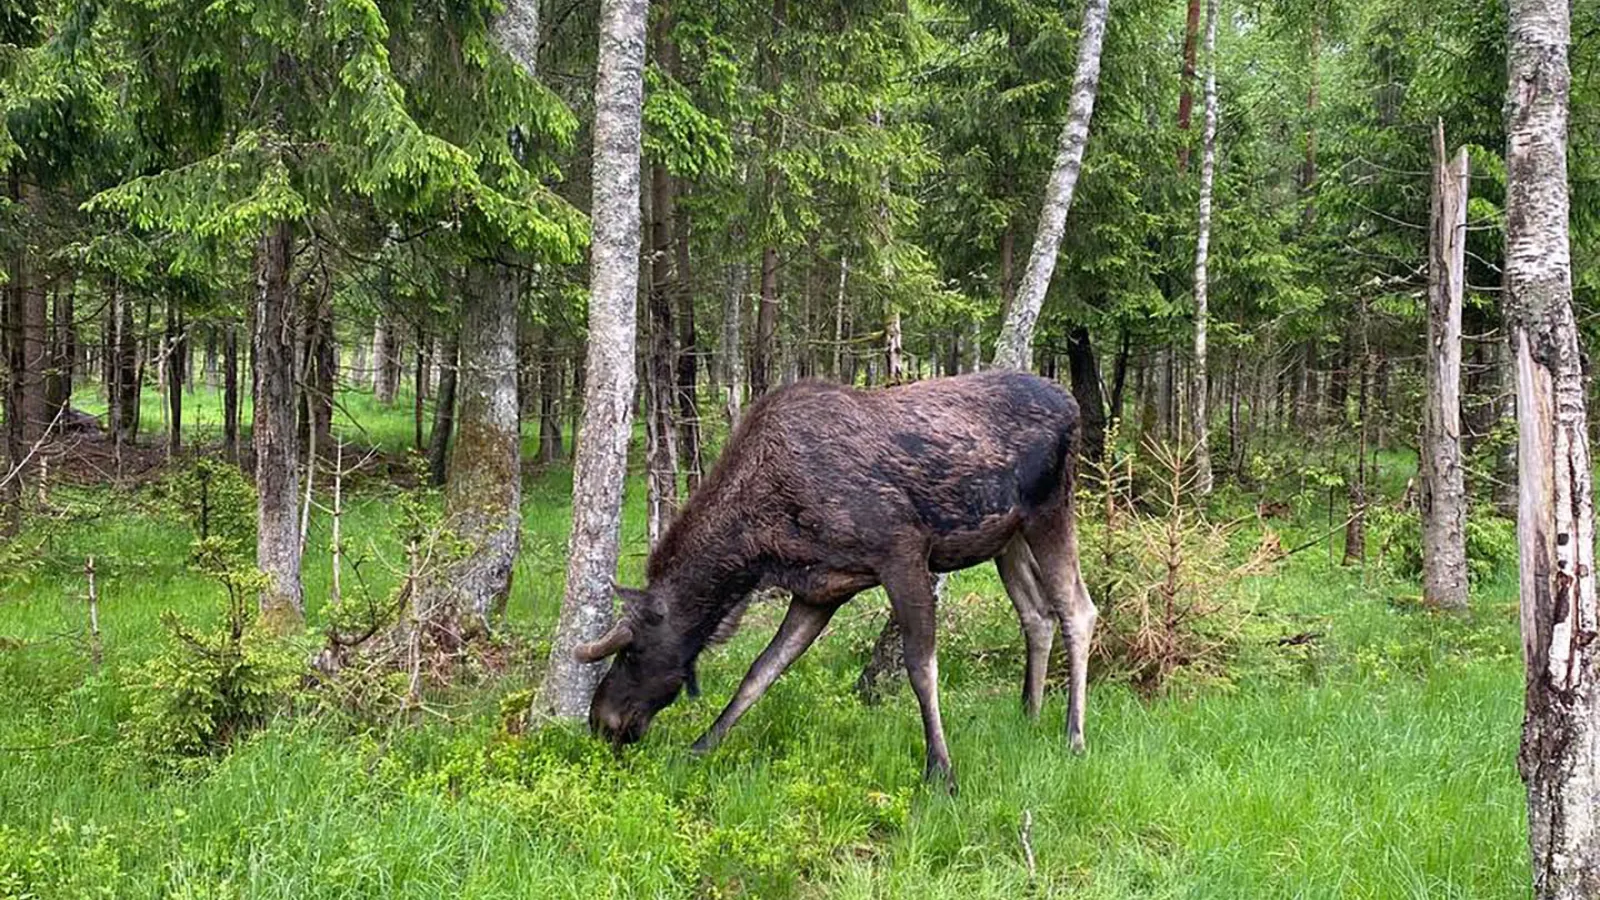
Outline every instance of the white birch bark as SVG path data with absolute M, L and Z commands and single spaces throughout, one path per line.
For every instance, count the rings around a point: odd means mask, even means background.
M 1563 0 L 1511 0 L 1508 38 L 1506 307 L 1516 355 L 1519 444 L 1519 518 L 1521 619 L 1527 678 L 1526 707 L 1519 766 L 1527 786 L 1534 895 L 1541 900 L 1600 897 L 1600 641 L 1594 574 L 1594 526 L 1584 380 L 1572 303 L 1566 151 L 1569 82 L 1570 6 Z
M 1207 344 L 1208 332 L 1208 268 L 1211 225 L 1218 109 L 1216 77 L 1217 64 L 1215 50 L 1218 8 L 1218 0 L 1208 0 L 1206 10 L 1205 53 L 1207 60 L 1205 99 L 1194 280 L 1195 326 L 1193 383 L 1191 387 L 1191 416 L 1194 438 L 1195 491 L 1202 496 L 1210 495 L 1214 486 L 1209 444 Z
M 575 463 L 573 522 L 564 601 L 547 672 L 535 711 L 566 718 L 584 718 L 604 665 L 579 663 L 573 656 L 574 647 L 603 635 L 612 621 L 612 582 L 619 552 L 622 497 L 632 419 L 636 376 L 633 357 L 637 334 L 636 307 L 639 274 L 641 117 L 647 0 L 602 0 L 596 100 L 592 217 L 593 238 L 584 403 Z
M 1438 608 L 1461 610 L 1468 605 L 1465 536 L 1466 497 L 1461 455 L 1461 353 L 1466 213 L 1469 178 L 1467 153 L 1463 147 L 1452 162 L 1446 155 L 1442 121 L 1434 133 L 1434 180 L 1431 222 L 1425 399 L 1421 456 L 1421 504 L 1423 543 L 1423 594 L 1425 602 Z
M 1009 306 L 995 350 L 995 367 L 1026 370 L 1030 368 L 1033 334 L 1054 270 L 1086 144 L 1098 86 L 1102 45 L 1106 27 L 1109 0 L 1087 0 L 1081 27 L 1077 62 L 1067 121 L 1063 129 L 1030 257 L 1019 291 Z

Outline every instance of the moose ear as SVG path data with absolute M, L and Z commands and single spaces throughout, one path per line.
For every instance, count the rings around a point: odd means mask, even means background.
M 614 654 L 633 641 L 633 628 L 625 616 L 596 641 L 578 645 L 574 650 L 574 656 L 579 662 L 590 663 L 597 662 Z
M 639 605 L 644 603 L 648 596 L 647 591 L 623 586 L 613 582 L 612 587 L 614 595 L 626 605 Z

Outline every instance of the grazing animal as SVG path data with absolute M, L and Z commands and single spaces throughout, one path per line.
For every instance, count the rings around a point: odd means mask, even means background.
M 934 573 L 958 570 L 994 559 L 1021 622 L 1027 652 L 1022 698 L 1028 715 L 1038 716 L 1055 626 L 1066 635 L 1071 680 L 1066 728 L 1072 750 L 1082 751 L 1087 660 L 1096 611 L 1080 574 L 1072 493 L 1080 414 L 1072 397 L 1051 381 L 1018 371 L 991 371 L 866 392 L 823 382 L 799 382 L 754 403 L 730 440 L 713 473 L 689 501 L 649 558 L 645 591 L 620 589 L 624 614 L 603 637 L 576 650 L 586 662 L 615 656 L 591 703 L 590 727 L 619 745 L 640 740 L 653 717 L 693 683 L 696 658 L 707 646 L 731 636 L 752 590 L 773 585 L 792 594 L 786 617 L 719 717 L 693 748 L 708 751 L 814 641 L 841 606 L 863 590 L 882 584 L 902 628 L 908 676 L 920 706 L 926 738 L 926 774 L 955 786 L 937 699 Z

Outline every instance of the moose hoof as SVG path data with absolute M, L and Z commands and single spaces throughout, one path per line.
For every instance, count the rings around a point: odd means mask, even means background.
M 957 781 L 948 763 L 943 764 L 930 762 L 925 770 L 925 781 L 931 786 L 942 788 L 946 794 L 952 797 L 957 796 L 959 791 Z
M 1074 735 L 1069 738 L 1069 748 L 1072 755 L 1078 757 L 1085 756 L 1087 752 L 1084 738 L 1080 735 Z

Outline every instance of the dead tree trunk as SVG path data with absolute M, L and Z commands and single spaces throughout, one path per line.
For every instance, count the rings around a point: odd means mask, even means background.
M 1465 147 L 1460 150 L 1452 163 L 1446 156 L 1442 122 L 1434 134 L 1435 166 L 1430 247 L 1427 383 L 1421 454 L 1421 505 L 1423 536 L 1423 591 L 1425 603 L 1439 608 L 1460 610 L 1467 606 L 1467 575 L 1465 541 L 1466 494 L 1461 459 L 1461 411 L 1460 406 L 1461 328 L 1464 281 L 1465 226 L 1469 172 Z
M 303 620 L 300 542 L 296 519 L 298 496 L 294 310 L 289 295 L 290 270 L 294 239 L 291 225 L 285 220 L 270 225 L 261 245 L 254 342 L 254 414 L 253 433 L 258 501 L 257 530 L 257 566 L 268 578 L 260 599 L 261 612 L 269 627 L 285 631 L 297 627 Z
M 1099 80 L 1101 49 L 1106 27 L 1108 0 L 1088 0 L 1082 22 L 1077 63 L 1067 121 L 1062 132 L 1033 247 L 1020 289 L 1007 312 L 995 353 L 996 367 L 1027 369 L 1030 365 L 1033 332 L 1053 273 L 1086 143 Z
M 776 248 L 768 247 L 762 252 L 761 293 L 757 317 L 755 343 L 750 374 L 751 392 L 754 397 L 762 396 L 770 389 L 772 382 L 772 363 L 775 347 L 779 298 L 778 293 L 778 256 Z
M 647 11 L 646 0 L 602 0 L 600 12 L 600 49 L 595 93 L 592 263 L 588 353 L 582 426 L 574 477 L 573 525 L 562 612 L 552 645 L 549 667 L 533 710 L 567 718 L 584 717 L 604 666 L 578 662 L 573 655 L 578 644 L 596 639 L 609 628 L 612 618 L 612 584 L 619 552 L 621 503 L 631 425 L 635 382 L 636 302 L 638 278 L 642 88 Z
M 1516 354 L 1520 476 L 1518 529 L 1522 631 L 1527 678 L 1524 727 L 1518 765 L 1527 786 L 1534 894 L 1537 900 L 1575 900 L 1600 896 L 1600 640 L 1600 612 L 1596 599 L 1592 475 L 1581 352 L 1572 304 L 1567 163 L 1570 9 L 1565 0 L 1512 0 L 1509 7 L 1505 288 L 1507 311 Z

